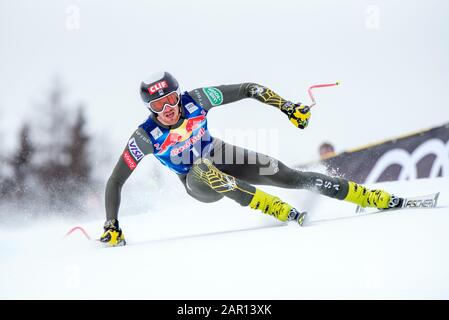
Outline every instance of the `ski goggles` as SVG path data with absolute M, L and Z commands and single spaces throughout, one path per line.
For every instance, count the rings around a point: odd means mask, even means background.
M 166 106 L 172 107 L 172 108 L 177 106 L 180 100 L 180 96 L 178 92 L 176 91 L 175 91 L 165 96 L 155 100 L 148 103 L 148 106 L 151 110 L 152 111 L 156 113 L 161 113 L 165 110 Z

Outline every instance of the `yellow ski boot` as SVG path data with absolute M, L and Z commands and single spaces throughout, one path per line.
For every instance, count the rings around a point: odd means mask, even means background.
M 249 205 L 253 209 L 259 209 L 264 213 L 272 216 L 283 222 L 288 221 L 297 221 L 299 225 L 303 224 L 306 212 L 300 212 L 287 203 L 282 201 L 277 197 L 266 193 L 256 188 L 256 191 Z
M 344 200 L 354 203 L 364 208 L 367 207 L 375 207 L 379 209 L 386 209 L 393 208 L 399 205 L 400 198 L 390 194 L 388 192 L 381 190 L 375 190 L 377 189 L 370 190 L 363 186 L 353 182 L 349 181 L 349 188 L 348 193 Z

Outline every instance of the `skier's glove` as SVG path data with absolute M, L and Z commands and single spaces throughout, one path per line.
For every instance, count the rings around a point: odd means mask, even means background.
M 297 127 L 301 129 L 305 129 L 308 125 L 311 114 L 310 109 L 309 107 L 300 103 L 296 104 L 295 104 L 291 102 L 287 102 L 281 107 L 281 111 L 287 115 L 290 121 L 291 122 Z
M 104 232 L 100 239 L 100 241 L 108 245 L 109 246 L 121 246 L 126 245 L 126 243 L 123 232 L 122 231 L 119 227 L 119 223 L 117 219 L 113 219 L 111 220 L 107 220 L 104 225 Z

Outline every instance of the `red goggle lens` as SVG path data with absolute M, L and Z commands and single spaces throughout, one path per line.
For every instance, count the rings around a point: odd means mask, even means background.
M 166 105 L 171 106 L 169 107 L 174 107 L 179 103 L 180 99 L 179 95 L 177 92 L 173 92 L 169 94 L 168 95 L 156 100 L 150 102 L 149 105 L 150 109 L 156 113 L 160 113 L 164 111 Z

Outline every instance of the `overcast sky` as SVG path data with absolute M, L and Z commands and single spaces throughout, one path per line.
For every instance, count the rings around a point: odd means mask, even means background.
M 322 1 L 241 0 L 199 1 L 108 1 L 0 0 L 0 133 L 6 144 L 2 150 L 13 145 L 18 124 L 24 119 L 34 119 L 38 110 L 30 108 L 37 102 L 44 100 L 55 76 L 62 79 L 71 102 L 84 102 L 87 106 L 91 132 L 100 137 L 110 137 L 110 155 L 118 157 L 132 131 L 147 117 L 148 112 L 141 103 L 138 88 L 140 81 L 149 74 L 161 70 L 167 70 L 178 78 L 184 91 L 198 87 L 251 81 L 266 85 L 287 99 L 309 103 L 306 93 L 308 86 L 318 83 L 342 81 L 341 87 L 316 90 L 317 107 L 313 111 L 309 128 L 304 131 L 295 129 L 279 111 L 255 101 L 245 100 L 213 110 L 209 115 L 209 127 L 212 133 L 223 138 L 237 130 L 254 128 L 260 135 L 268 134 L 276 141 L 266 148 L 262 145 L 252 147 L 266 153 L 270 150 L 290 165 L 317 159 L 319 144 L 325 140 L 334 143 L 338 152 L 449 121 L 449 1 Z

